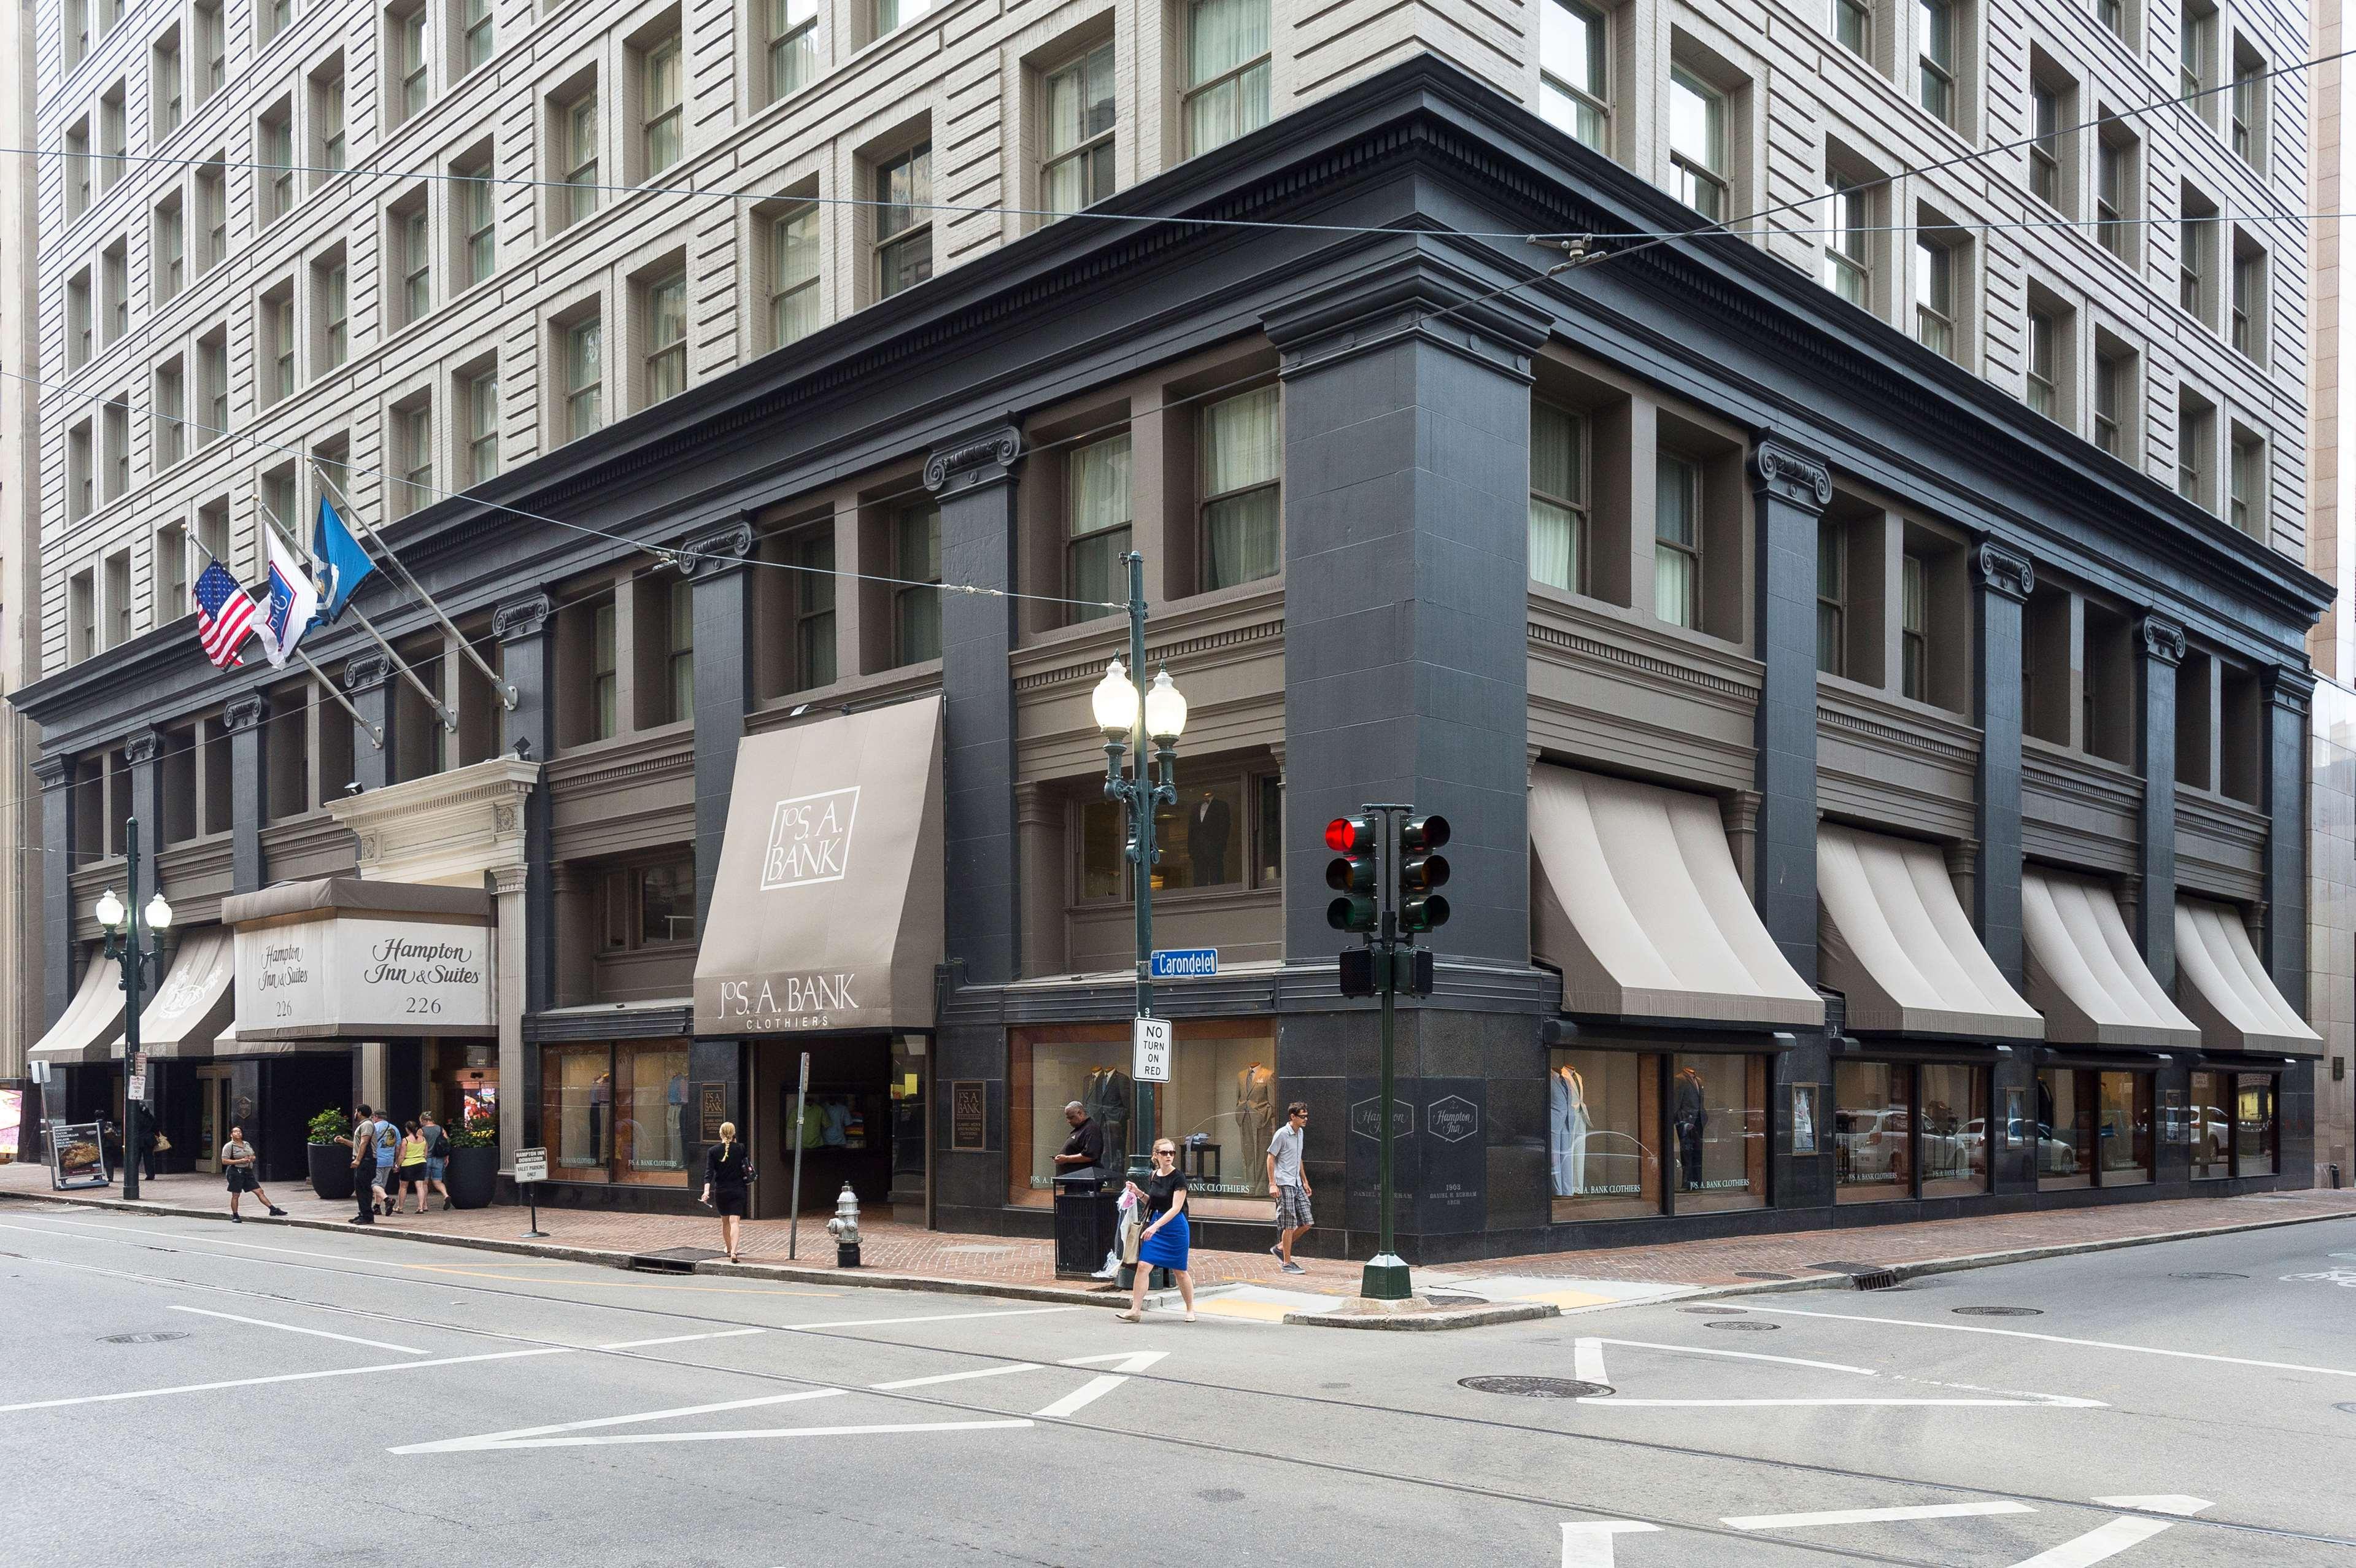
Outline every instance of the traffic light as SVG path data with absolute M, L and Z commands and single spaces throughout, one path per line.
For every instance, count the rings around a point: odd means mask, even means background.
M 1373 932 L 1378 921 L 1378 854 L 1381 823 L 1373 817 L 1333 819 L 1325 829 L 1325 842 L 1336 857 L 1328 864 L 1326 877 L 1329 887 L 1341 895 L 1331 901 L 1328 910 L 1328 922 L 1334 929 L 1357 933 Z
M 1436 891 L 1451 878 L 1448 860 L 1437 852 L 1450 842 L 1451 831 L 1445 817 L 1435 814 L 1405 821 L 1400 827 L 1397 907 L 1400 931 L 1407 933 L 1429 932 L 1446 923 L 1450 916 L 1449 901 Z

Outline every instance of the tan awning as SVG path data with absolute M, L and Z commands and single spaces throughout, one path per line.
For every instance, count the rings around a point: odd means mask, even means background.
M 483 889 L 332 877 L 276 886 L 223 899 L 222 922 L 234 928 L 236 1045 L 242 1054 L 274 1054 L 272 1045 L 317 1049 L 305 1042 L 378 1039 L 414 1034 L 456 1038 L 495 1038 L 492 900 Z
M 2032 865 L 2022 873 L 2022 908 L 2029 1003 L 2046 1015 L 2046 1040 L 2056 1043 L 2170 1049 L 2198 1047 L 2200 1032 L 2169 998 L 2141 959 L 2109 886 L 2095 879 Z
M 209 1058 L 216 1054 L 215 1037 L 233 1018 L 234 950 L 230 928 L 210 925 L 184 936 L 171 969 L 140 1016 L 141 1047 L 155 1058 L 177 1059 Z
M 1823 983 L 1845 994 L 1848 1026 L 1863 1030 L 2032 1039 L 2043 1037 L 2045 1021 L 2013 990 L 1982 946 L 1958 899 L 1940 851 L 1931 844 L 1827 824 L 1818 833 L 1819 937 Z
M 1563 972 L 1566 1012 L 1799 1026 L 1821 1025 L 1823 1002 L 1783 957 L 1748 897 L 1730 852 L 1718 807 L 1709 798 L 1542 764 L 1532 771 L 1528 823 L 1537 867 L 1533 888 L 1535 951 Z
M 2204 1044 L 2211 1049 L 2320 1055 L 2322 1040 L 2279 992 L 2259 958 L 2239 912 L 2230 905 L 2184 896 L 2176 906 L 2177 993 L 2185 1011 L 2202 1031 Z
M 700 1036 L 851 1028 L 931 1028 L 936 970 L 942 957 L 945 877 L 942 809 L 941 703 L 926 698 L 746 737 L 739 746 L 728 822 L 694 976 L 695 1027 Z
M 95 958 L 90 962 L 80 988 L 59 1021 L 31 1049 L 27 1058 L 61 1065 L 103 1062 L 120 1058 L 119 1045 L 124 1008 L 119 963 L 112 959 Z

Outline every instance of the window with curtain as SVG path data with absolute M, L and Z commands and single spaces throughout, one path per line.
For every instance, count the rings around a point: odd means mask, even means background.
M 1066 548 L 1066 594 L 1074 600 L 1094 602 L 1069 606 L 1069 618 L 1075 623 L 1114 613 L 1105 607 L 1127 598 L 1127 573 L 1122 558 L 1131 546 L 1131 435 L 1124 433 L 1073 449 L 1067 463 L 1069 539 Z
M 771 285 L 769 313 L 772 348 L 785 347 L 819 327 L 820 248 L 818 206 L 812 202 L 781 215 L 773 221 L 770 237 Z
M 1927 609 L 1928 600 L 1927 564 L 1921 556 L 1908 553 L 1901 559 L 1901 694 L 1913 701 L 1929 702 Z
M 830 530 L 821 530 L 796 542 L 788 552 L 788 562 L 796 567 L 793 585 L 796 690 L 803 690 L 832 684 L 837 678 L 835 546 Z
M 816 76 L 816 46 L 817 0 L 766 0 L 768 84 L 771 102 L 778 101 L 806 85 Z
M 1702 467 L 1693 460 L 1664 451 L 1656 458 L 1655 545 L 1654 576 L 1655 616 L 1664 622 L 1685 628 L 1697 627 L 1701 567 Z
M 1575 594 L 1588 591 L 1589 512 L 1587 480 L 1587 423 L 1583 416 L 1536 399 L 1532 404 L 1528 541 L 1529 574 L 1534 581 Z
M 600 320 L 593 318 L 570 327 L 565 332 L 566 414 L 568 439 L 578 439 L 602 427 L 602 328 Z
M 677 163 L 683 152 L 683 109 L 680 42 L 676 36 L 655 44 L 644 56 L 641 89 L 644 102 L 643 148 L 646 172 L 650 178 Z
M 1725 96 L 1679 67 L 1670 76 L 1670 152 L 1674 193 L 1711 222 L 1723 222 L 1730 215 L 1730 188 L 1727 177 L 1726 109 Z
M 650 405 L 678 394 L 685 389 L 687 368 L 685 281 L 683 273 L 652 283 L 647 289 L 648 350 L 645 367 L 646 399 Z
M 590 739 L 607 740 L 618 733 L 618 669 L 616 609 L 611 600 L 594 607 L 592 615 L 592 639 L 590 673 L 593 728 Z
M 1543 0 L 1540 47 L 1540 114 L 1591 148 L 1603 149 L 1608 132 L 1607 50 L 1604 16 L 1579 0 Z
M 1186 87 L 1183 107 L 1188 156 L 1200 155 L 1266 125 L 1269 117 L 1270 48 L 1271 30 L 1269 0 L 1190 0 L 1186 16 Z
M 1201 433 L 1201 504 L 1205 591 L 1273 576 L 1281 569 L 1281 457 L 1279 387 L 1270 384 L 1209 405 L 1203 411 Z
M 1820 519 L 1818 526 L 1816 612 L 1816 667 L 1822 673 L 1846 675 L 1845 618 L 1847 573 L 1845 528 L 1839 522 Z
M 941 657 L 940 591 L 937 585 L 941 580 L 940 515 L 938 507 L 927 499 L 904 508 L 893 521 L 894 575 L 905 585 L 894 588 L 894 664 L 906 665 Z
M 1044 161 L 1040 204 L 1056 215 L 1076 212 L 1111 195 L 1114 189 L 1114 135 L 1116 117 L 1113 45 L 1108 41 L 1046 74 L 1044 85 Z
M 879 296 L 889 297 L 931 277 L 933 267 L 930 149 L 928 142 L 879 165 L 875 170 L 875 227 Z
M 683 576 L 668 585 L 666 671 L 669 701 L 669 717 L 672 723 L 693 719 L 695 709 L 693 652 L 694 632 L 692 583 Z M 688 881 L 688 910 L 693 908 L 692 875 Z
M 1825 284 L 1850 304 L 1869 308 L 1869 226 L 1868 191 L 1861 186 L 1837 172 L 1828 176 L 1824 265 Z

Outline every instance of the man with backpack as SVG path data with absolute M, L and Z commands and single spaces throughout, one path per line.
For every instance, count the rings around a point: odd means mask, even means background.
M 400 1124 L 389 1116 L 379 1116 L 375 1122 L 376 1166 L 373 1196 L 380 1202 L 382 1213 L 389 1216 L 394 1213 L 398 1208 L 399 1178 L 397 1175 L 402 1131 Z

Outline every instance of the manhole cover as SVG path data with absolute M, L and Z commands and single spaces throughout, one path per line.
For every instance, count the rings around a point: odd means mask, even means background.
M 2170 1274 L 2173 1278 L 2191 1280 L 2238 1280 L 2249 1278 L 2246 1274 L 2224 1272 L 2180 1272 Z
M 1745 1331 L 1770 1331 L 1778 1329 L 1782 1326 L 1748 1317 L 1740 1317 L 1734 1319 L 1712 1322 L 1705 1325 L 1706 1328 Z
M 1790 1274 L 1778 1273 L 1738 1272 L 1735 1277 L 1747 1280 L 1767 1282 L 1789 1281 L 1795 1276 Z
M 1957 1306 L 1950 1309 L 1954 1315 L 1995 1316 L 2024 1316 L 2043 1315 L 2042 1309 L 2011 1306 Z
M 102 1337 L 100 1342 L 112 1344 L 145 1344 L 183 1339 L 190 1337 L 187 1331 L 150 1331 L 129 1333 Z
M 1613 1391 L 1609 1386 L 1579 1380 L 1542 1377 L 1509 1375 L 1473 1376 L 1461 1380 L 1459 1385 L 1473 1391 L 1518 1397 L 1548 1400 L 1573 1400 L 1610 1395 Z
M 1702 1305 L 1696 1305 L 1679 1309 L 1682 1313 L 1697 1316 L 1741 1316 L 1741 1309 L 1722 1306 Z

